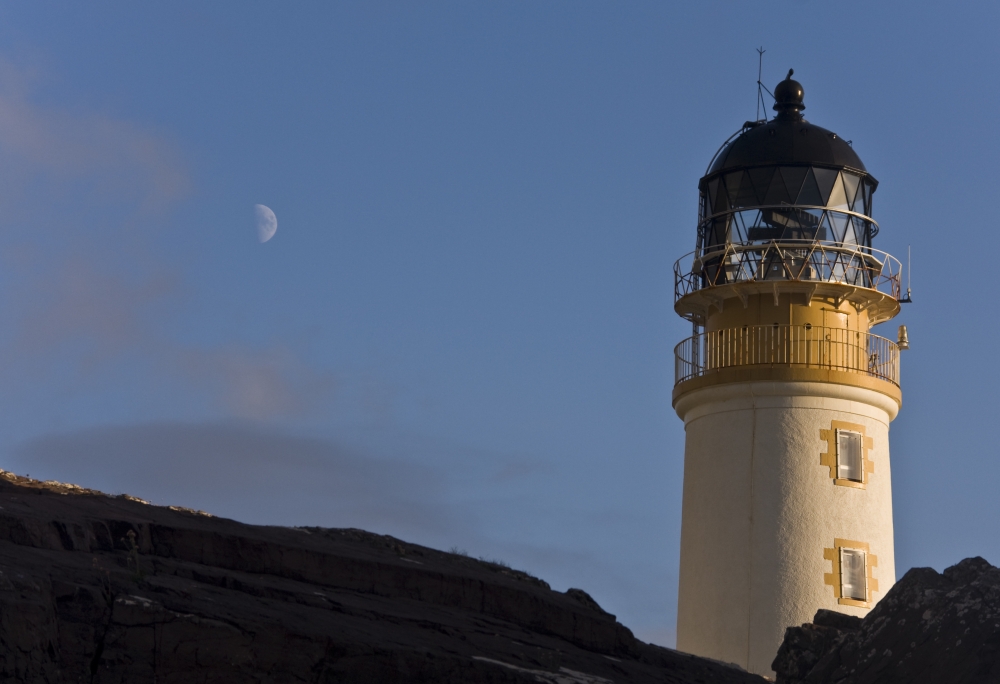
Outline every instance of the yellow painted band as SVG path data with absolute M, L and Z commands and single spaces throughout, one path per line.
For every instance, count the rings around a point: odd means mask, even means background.
M 890 382 L 858 372 L 782 365 L 780 366 L 756 365 L 724 368 L 683 381 L 674 387 L 672 395 L 672 402 L 675 407 L 680 398 L 687 393 L 707 387 L 735 383 L 760 382 L 817 382 L 852 386 L 875 391 L 887 396 L 900 407 L 902 403 L 902 396 L 900 388 Z

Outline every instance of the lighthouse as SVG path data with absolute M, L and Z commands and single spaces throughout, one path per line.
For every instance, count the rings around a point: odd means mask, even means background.
M 699 214 L 695 250 L 675 264 L 675 311 L 693 324 L 693 335 L 676 345 L 673 407 L 686 426 L 677 636 L 677 649 L 735 664 L 767 676 L 786 627 L 810 621 L 821 608 L 863 617 L 895 582 L 888 426 L 900 410 L 899 345 L 871 330 L 899 313 L 901 297 L 899 261 L 872 246 L 879 229 L 871 205 L 878 185 L 849 141 L 804 119 L 804 90 L 790 73 L 775 89 L 774 119 L 746 123 L 720 149 L 699 182 Z

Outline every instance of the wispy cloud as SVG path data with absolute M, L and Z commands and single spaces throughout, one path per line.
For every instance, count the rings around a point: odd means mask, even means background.
M 17 161 L 18 174 L 43 173 L 55 179 L 78 181 L 81 177 L 93 189 L 105 194 L 123 192 L 139 201 L 139 206 L 148 209 L 158 208 L 183 196 L 190 190 L 190 179 L 175 147 L 165 140 L 162 134 L 155 134 L 125 119 L 93 111 L 73 111 L 40 104 L 36 97 L 40 79 L 36 72 L 20 68 L 8 60 L 0 58 L 0 153 L 10 161 Z
M 257 349 L 234 341 L 218 347 L 201 347 L 181 342 L 163 328 L 184 286 L 175 272 L 166 270 L 135 276 L 103 267 L 92 260 L 73 256 L 64 260 L 44 279 L 28 278 L 32 291 L 15 324 L 8 355 L 19 359 L 21 368 L 42 375 L 53 367 L 53 358 L 69 358 L 79 377 L 87 377 L 121 361 L 123 356 L 133 355 L 160 376 L 185 383 L 190 391 L 208 398 L 208 405 L 220 415 L 243 419 L 262 420 L 304 417 L 329 404 L 336 384 L 333 372 L 305 363 L 303 354 L 288 344 L 277 343 Z
M 19 357 L 51 354 L 66 342 L 84 346 L 95 362 L 130 348 L 150 344 L 151 324 L 143 315 L 166 297 L 176 292 L 178 285 L 177 275 L 164 270 L 138 279 L 127 279 L 125 275 L 101 268 L 91 260 L 74 256 L 56 262 L 48 278 L 32 281 L 32 307 L 26 307 L 16 327 L 15 351 Z
M 363 445 L 364 440 L 319 438 L 297 435 L 281 429 L 243 422 L 167 423 L 104 426 L 33 438 L 14 449 L 4 467 L 37 477 L 59 479 L 113 493 L 126 492 L 157 503 L 206 509 L 215 514 L 261 524 L 350 526 L 388 533 L 441 548 L 460 545 L 477 554 L 501 554 L 506 550 L 540 565 L 592 566 L 589 552 L 567 551 L 557 545 L 541 548 L 519 541 L 497 541 L 492 534 L 483 516 L 511 520 L 512 508 L 526 505 L 513 489 L 501 495 L 489 474 L 506 470 L 510 457 L 420 436 L 398 433 L 379 443 Z
M 12 466 L 36 476 L 52 477 L 114 492 L 127 492 L 158 503 L 205 508 L 211 503 L 214 513 L 256 523 L 343 526 L 354 526 L 426 539 L 431 535 L 443 541 L 458 534 L 468 518 L 449 504 L 448 487 L 440 470 L 407 460 L 375 456 L 360 449 L 320 439 L 301 437 L 248 425 L 220 423 L 195 424 L 161 423 L 142 425 L 105 427 L 33 439 L 13 452 Z
M 315 368 L 305 363 L 298 354 L 286 347 L 272 347 L 261 350 L 253 350 L 237 346 L 230 346 L 222 349 L 212 350 L 191 349 L 179 350 L 178 361 L 192 383 L 205 386 L 229 415 L 241 418 L 260 420 L 307 415 L 317 407 L 325 404 L 332 398 L 335 382 L 332 372 Z
M 19 67 L 0 56 L 0 182 L 9 190 L 0 196 L 0 241 L 5 268 L 0 308 L 15 332 L 0 338 L 1 350 L 29 365 L 40 376 L 71 369 L 75 380 L 92 376 L 128 355 L 139 359 L 150 374 L 175 384 L 181 382 L 218 416 L 263 420 L 305 416 L 330 403 L 335 380 L 329 371 L 311 366 L 297 347 L 282 340 L 256 347 L 231 341 L 206 346 L 183 340 L 179 334 L 190 298 L 180 267 L 157 254 L 155 238 L 171 228 L 171 209 L 193 189 L 181 150 L 168 136 L 118 116 L 52 104 L 41 95 L 45 82 L 37 72 Z

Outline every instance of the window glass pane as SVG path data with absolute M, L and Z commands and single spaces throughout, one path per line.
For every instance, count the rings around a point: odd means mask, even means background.
M 838 173 L 838 176 L 834 184 L 827 202 L 828 207 L 845 210 L 848 209 L 848 204 L 843 183 L 839 176 L 842 175 Z
M 862 601 L 866 600 L 866 586 L 865 553 L 861 550 L 841 548 L 841 593 L 843 597 Z
M 756 204 L 760 205 L 765 203 L 765 200 L 771 180 L 775 170 L 775 167 L 762 167 L 751 169 L 747 172 L 747 177 L 744 182 L 748 180 L 753 186 L 756 199 Z
M 796 201 L 800 205 L 807 205 L 820 206 L 824 205 L 818 186 L 811 168 L 806 175 Z
M 828 241 L 832 239 L 833 233 L 832 226 L 826 212 L 823 212 L 822 219 L 818 230 L 816 234 L 815 239 L 819 241 Z
M 849 216 L 838 212 L 828 212 L 828 217 L 832 227 L 832 235 L 831 239 L 837 242 L 844 242 L 849 223 Z
M 719 213 L 727 211 L 729 207 L 725 186 L 720 179 L 718 179 L 718 184 L 713 204 L 713 213 Z
M 743 226 L 748 230 L 760 224 L 760 210 L 756 209 L 749 209 L 741 212 L 741 221 L 743 222 Z
M 770 205 L 791 204 L 792 200 L 785 187 L 781 172 L 775 171 L 771 179 L 765 198 L 764 205 Z
M 837 430 L 838 446 L 837 450 L 838 458 L 838 478 L 859 482 L 863 482 L 862 465 L 862 454 L 861 433 L 843 430 Z
M 774 210 L 765 209 L 763 210 L 758 210 L 752 225 L 748 223 L 748 232 L 747 234 L 749 241 L 764 241 L 780 239 L 784 227 L 771 225 L 770 220 L 774 214 Z
M 765 209 L 761 211 L 761 221 L 766 227 L 755 227 L 750 234 L 750 239 L 755 241 L 784 239 L 785 240 L 815 240 L 818 232 L 822 210 L 808 210 L 795 207 L 790 207 L 779 209 Z
M 863 213 L 871 217 L 871 190 L 872 186 L 871 183 L 866 180 L 862 185 L 862 191 L 864 194 L 864 208 Z
M 860 181 L 860 177 L 847 172 L 843 172 L 842 177 L 844 181 L 846 195 L 848 204 L 853 210 L 855 199 Z
M 709 201 L 708 205 L 710 209 L 715 206 L 716 202 L 717 193 L 719 182 L 719 178 L 715 178 L 708 183 L 708 189 Z
M 821 236 L 821 222 L 825 212 L 821 209 L 799 209 L 798 214 L 799 222 L 801 226 L 799 235 L 791 235 L 792 239 L 825 240 L 825 237 Z
M 742 178 L 745 173 L 742 171 L 730 173 L 725 175 L 725 181 L 727 193 L 727 197 L 730 207 L 737 207 L 736 199 L 738 198 Z
M 854 230 L 854 234 L 856 238 L 856 244 L 862 245 L 866 244 L 866 234 L 869 228 L 869 222 L 863 219 L 857 217 L 853 217 Z
M 728 217 L 721 217 L 713 220 L 712 223 L 712 228 L 709 240 L 709 245 L 718 245 L 725 244 L 728 239 L 728 231 L 729 221 Z
M 735 207 L 756 207 L 758 203 L 754 187 L 751 182 L 748 174 L 744 173 L 741 179 L 739 191 L 734 199 L 730 198 Z
M 839 172 L 835 170 L 814 167 L 813 172 L 821 198 L 820 204 L 826 206 L 829 202 L 830 196 L 834 186 L 838 180 Z
M 784 180 L 790 198 L 790 202 L 794 202 L 798 195 L 803 183 L 808 167 L 780 167 L 780 172 Z
M 747 211 L 735 212 L 732 215 L 733 219 L 731 229 L 731 240 L 742 243 L 746 242 L 747 226 L 751 225 L 757 214 L 757 210 L 751 210 Z

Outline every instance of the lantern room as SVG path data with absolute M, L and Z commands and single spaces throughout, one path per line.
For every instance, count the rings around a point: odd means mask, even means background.
M 901 265 L 895 258 L 871 246 L 879 227 L 872 217 L 872 197 L 879 183 L 868 172 L 849 140 L 804 119 L 803 87 L 789 76 L 775 88 L 775 117 L 769 121 L 746 122 L 717 152 L 699 183 L 699 216 L 695 250 L 675 264 L 675 311 L 699 326 L 715 327 L 732 324 L 728 318 L 709 323 L 712 311 L 723 312 L 729 299 L 739 298 L 745 309 L 748 297 L 771 293 L 776 307 L 782 295 L 807 307 L 814 298 L 833 301 L 838 309 L 847 302 L 863 330 L 892 317 L 899 311 Z M 780 322 L 792 322 L 786 315 Z
M 749 122 L 719 150 L 699 184 L 700 193 L 698 247 L 707 250 L 728 243 L 750 243 L 778 240 L 816 240 L 869 247 L 879 227 L 871 218 L 871 201 L 878 182 L 870 175 L 849 141 L 804 119 L 803 88 L 791 75 L 775 88 L 777 117 L 767 122 Z

